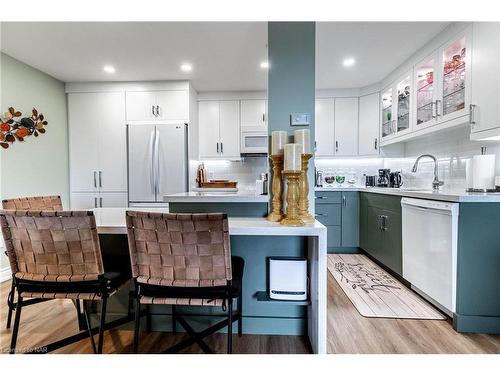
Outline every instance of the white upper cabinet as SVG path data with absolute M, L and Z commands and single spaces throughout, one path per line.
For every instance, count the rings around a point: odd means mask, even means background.
M 188 91 L 178 90 L 180 91 L 158 91 L 156 95 L 157 115 L 159 119 L 164 120 L 183 120 L 187 121 L 189 114 L 189 96 Z
M 219 157 L 220 152 L 219 135 L 219 101 L 201 101 L 198 105 L 199 115 L 198 119 L 199 125 L 199 152 L 201 158 L 214 158 Z
M 335 154 L 341 156 L 352 156 L 358 154 L 358 98 L 335 98 L 335 107 L 334 111 L 335 125 Z
M 156 118 L 155 114 L 157 109 L 155 108 L 156 102 L 156 93 L 149 91 L 145 91 L 141 92 L 126 92 L 126 117 L 128 121 L 136 121 L 155 120 Z
M 440 60 L 439 95 L 437 109 L 438 122 L 446 122 L 469 114 L 469 110 L 471 94 L 471 40 L 472 36 L 470 27 L 465 32 L 454 38 L 438 50 L 438 56 Z M 481 86 L 477 89 L 483 89 Z
M 247 130 L 251 130 L 255 131 L 262 130 L 267 130 L 266 100 L 256 99 L 252 99 L 248 100 L 241 100 L 241 128 Z
M 126 114 L 127 121 L 156 121 L 161 120 L 165 121 L 172 120 L 186 121 L 189 117 L 189 98 L 188 91 L 184 90 L 169 90 L 165 91 L 128 91 L 126 94 Z
M 240 118 L 239 101 L 220 101 L 220 156 L 223 158 L 240 158 L 240 126 L 239 122 Z
M 122 202 L 127 190 L 127 169 L 125 103 L 125 94 L 121 92 L 102 92 L 100 93 L 68 93 L 69 136 L 70 172 L 71 200 L 73 209 L 106 206 L 105 200 L 102 194 L 108 193 L 108 202 Z
M 335 139 L 334 134 L 335 124 L 334 111 L 334 98 L 329 98 L 327 99 L 316 99 L 315 104 L 315 157 L 326 157 L 335 155 Z
M 471 105 L 471 111 L 469 119 L 471 126 L 471 139 L 479 139 L 500 136 L 500 23 L 494 22 L 481 22 L 474 24 L 473 29 L 472 77 L 473 82 Z
M 226 158 L 231 159 L 240 157 L 240 104 L 238 100 L 224 100 L 222 101 L 213 100 L 209 101 L 199 101 L 199 142 L 200 158 Z
M 379 132 L 380 114 L 380 97 L 379 93 L 375 93 L 358 98 L 359 99 L 359 155 L 365 156 L 372 155 L 379 155 Z

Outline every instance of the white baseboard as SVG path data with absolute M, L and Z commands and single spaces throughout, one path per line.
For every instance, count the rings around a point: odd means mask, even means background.
M 11 279 L 12 274 L 9 266 L 5 267 L 0 270 L 0 282 L 3 282 Z

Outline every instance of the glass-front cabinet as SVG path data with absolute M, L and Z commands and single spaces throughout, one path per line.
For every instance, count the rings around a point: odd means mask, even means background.
M 409 74 L 402 79 L 402 80 L 398 82 L 396 87 L 397 93 L 397 111 L 396 132 L 399 134 L 410 130 L 411 120 L 410 114 L 411 92 L 411 74 Z
M 468 114 L 469 109 L 468 107 L 470 100 L 470 34 L 466 33 L 461 35 L 440 49 L 439 53 L 441 61 L 441 77 L 440 90 L 443 98 L 438 99 L 437 111 L 438 121 L 445 121 Z
M 395 110 L 393 106 L 393 87 L 391 86 L 382 92 L 381 98 L 382 118 L 381 125 L 382 123 L 382 130 L 381 132 L 382 138 L 386 138 L 390 136 L 395 133 L 395 125 L 394 127 L 395 122 L 393 114 Z
M 415 126 L 416 130 L 435 124 L 437 116 L 436 109 L 436 102 L 438 99 L 436 86 L 438 85 L 437 80 L 436 68 L 438 59 L 437 52 L 432 55 L 415 66 L 414 72 L 415 78 L 415 96 L 414 104 L 416 121 L 415 122 Z

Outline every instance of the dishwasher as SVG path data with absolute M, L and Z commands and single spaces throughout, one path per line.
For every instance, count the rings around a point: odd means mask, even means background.
M 408 198 L 402 198 L 401 202 L 402 210 L 402 263 L 403 278 L 412 284 L 413 289 L 431 302 L 435 304 L 450 316 L 456 311 L 456 287 L 458 226 L 459 204 L 447 202 Z

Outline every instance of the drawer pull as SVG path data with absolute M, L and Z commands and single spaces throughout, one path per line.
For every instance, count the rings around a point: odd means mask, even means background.
M 315 217 L 321 217 L 319 216 L 323 217 L 327 217 L 329 215 L 325 214 L 321 214 L 317 213 L 316 215 L 315 213 Z

